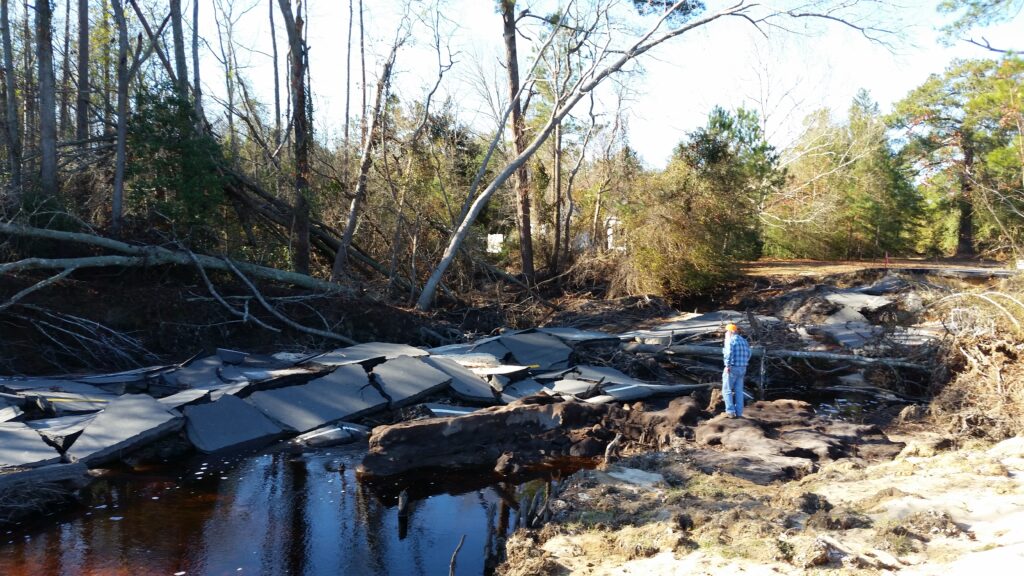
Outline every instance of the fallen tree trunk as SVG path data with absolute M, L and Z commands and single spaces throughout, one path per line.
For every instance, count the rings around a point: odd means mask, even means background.
M 602 458 L 608 444 L 619 432 L 626 441 L 667 445 L 675 435 L 678 426 L 695 424 L 701 412 L 698 403 L 691 397 L 677 398 L 663 411 L 625 410 L 615 404 L 597 404 L 544 396 L 532 396 L 505 406 L 484 409 L 464 416 L 416 420 L 374 428 L 369 443 L 369 450 L 358 470 L 361 477 L 386 477 L 404 474 L 420 468 L 465 469 L 492 469 L 499 474 L 508 475 L 552 459 L 567 458 Z
M 75 242 L 113 250 L 130 256 L 100 256 L 56 259 L 30 258 L 0 265 L 0 273 L 9 273 L 22 270 L 43 269 L 60 269 L 117 266 L 199 265 L 204 268 L 232 272 L 232 268 L 227 261 L 211 256 L 172 250 L 157 246 L 138 246 L 91 234 L 50 230 L 9 223 L 0 223 L 0 233 L 15 236 L 40 238 L 68 242 Z M 238 261 L 235 266 L 247 275 L 317 291 L 332 293 L 351 293 L 350 289 L 339 284 L 317 279 L 303 274 Z
M 234 180 L 233 184 L 226 187 L 225 191 L 247 207 L 285 230 L 291 225 L 291 210 L 288 205 L 265 190 L 257 183 L 244 174 L 229 170 L 224 174 Z M 323 222 L 310 218 L 310 239 L 325 258 L 333 262 L 341 243 L 340 237 L 335 230 Z M 349 246 L 349 257 L 363 265 L 367 271 L 375 272 L 386 278 L 391 277 L 387 268 L 368 255 L 357 244 L 353 243 Z M 402 290 L 411 290 L 414 284 L 408 279 L 400 276 L 396 278 Z
M 50 483 L 71 481 L 76 482 L 86 482 L 89 477 L 88 467 L 83 463 L 75 463 L 73 464 L 55 464 L 32 469 L 0 474 L 0 493 L 16 486 L 26 484 L 34 486 Z
M 845 362 L 870 366 L 879 365 L 923 371 L 930 371 L 930 367 L 900 359 L 878 358 L 870 358 L 861 356 L 841 354 L 792 350 L 767 350 L 762 347 L 751 347 L 751 358 L 764 356 L 778 358 L 794 358 L 813 359 L 837 362 Z M 628 343 L 622 348 L 626 351 L 636 353 L 644 353 L 714 357 L 722 357 L 722 348 L 714 346 L 682 345 L 667 346 L 637 343 Z

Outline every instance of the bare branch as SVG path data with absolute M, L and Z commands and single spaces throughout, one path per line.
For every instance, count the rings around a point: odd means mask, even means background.
M 336 333 L 308 327 L 298 323 L 281 313 L 268 303 L 256 287 L 247 276 L 240 271 L 231 260 L 225 258 L 224 263 L 242 282 L 246 284 L 257 300 L 267 311 L 287 325 L 301 332 L 322 337 L 340 341 L 352 345 L 358 344 L 355 340 Z
M 5 302 L 0 305 L 0 312 L 16 304 L 25 297 L 34 292 L 51 285 L 67 277 L 75 271 L 78 267 L 69 267 L 61 272 L 20 291 L 14 295 Z
M 1001 54 L 1007 54 L 1014 51 L 1013 50 L 994 48 L 990 43 L 985 37 L 982 37 L 981 41 L 978 41 L 972 38 L 964 40 L 967 42 L 975 45 L 990 51 Z
M 215 300 L 219 303 L 234 316 L 241 318 L 244 323 L 251 321 L 264 328 L 270 331 L 280 333 L 280 329 L 268 325 L 257 318 L 249 314 L 247 302 L 244 311 L 238 310 L 223 298 L 213 285 L 205 271 L 193 252 L 182 247 L 182 250 L 189 255 L 208 290 Z

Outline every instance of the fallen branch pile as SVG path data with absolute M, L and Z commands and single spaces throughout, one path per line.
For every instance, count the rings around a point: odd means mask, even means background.
M 930 367 L 920 364 L 899 359 L 883 358 L 874 358 L 856 355 L 808 351 L 767 349 L 755 345 L 751 350 L 751 358 L 765 357 L 814 359 L 869 366 L 882 365 L 924 371 L 930 371 Z M 636 343 L 631 343 L 624 346 L 625 351 L 632 352 L 651 353 L 669 355 L 683 355 L 721 358 L 722 353 L 722 347 L 690 345 L 680 345 L 664 346 Z
M 4 236 L 57 242 L 64 246 L 76 246 L 72 253 L 89 255 L 72 257 L 28 257 L 0 264 L 0 275 L 12 276 L 46 270 L 56 272 L 41 279 L 36 275 L 28 275 L 35 282 L 26 286 L 19 280 L 18 291 L 0 303 L 0 312 L 40 335 L 53 352 L 40 351 L 40 357 L 59 368 L 61 363 L 57 357 L 77 358 L 86 366 L 101 368 L 137 366 L 156 359 L 137 337 L 106 325 L 102 318 L 50 308 L 30 299 L 33 294 L 75 278 L 74 273 L 91 269 L 153 268 L 167 266 L 194 268 L 213 299 L 239 323 L 255 325 L 276 334 L 284 328 L 332 341 L 355 345 L 355 340 L 334 330 L 321 315 L 323 327 L 308 326 L 294 320 L 284 313 L 272 299 L 264 296 L 257 287 L 255 280 L 290 286 L 326 297 L 351 297 L 355 294 L 351 287 L 302 274 L 216 256 L 195 253 L 179 243 L 178 247 L 132 244 L 94 234 L 45 229 L 9 222 L 0 222 L 0 239 Z M 224 272 L 234 276 L 250 295 L 240 302 L 232 297 L 225 298 L 210 279 L 210 271 Z

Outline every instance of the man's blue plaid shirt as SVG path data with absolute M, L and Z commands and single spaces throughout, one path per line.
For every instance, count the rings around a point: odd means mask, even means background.
M 737 334 L 727 338 L 723 351 L 724 363 L 726 366 L 747 367 L 751 354 L 750 347 L 746 339 Z

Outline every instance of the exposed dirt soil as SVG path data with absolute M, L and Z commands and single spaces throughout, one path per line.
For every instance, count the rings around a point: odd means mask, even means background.
M 951 450 L 951 439 L 917 433 L 902 438 L 910 443 L 894 461 L 870 464 L 854 459 L 840 459 L 797 481 L 761 486 L 730 475 L 707 475 L 695 469 L 678 450 L 638 456 L 608 470 L 578 473 L 551 502 L 555 519 L 541 530 L 517 532 L 508 543 L 508 560 L 498 571 L 502 574 L 668 575 L 673 574 L 804 574 L 817 567 L 829 574 L 959 574 L 1002 573 L 1024 559 L 1024 438 L 1012 439 L 994 447 L 978 445 Z

